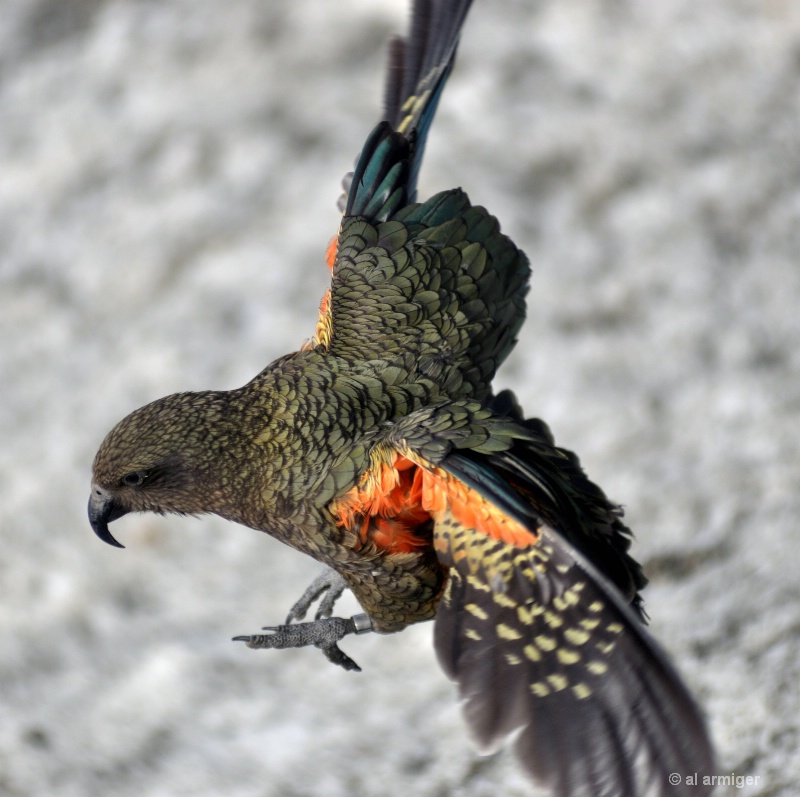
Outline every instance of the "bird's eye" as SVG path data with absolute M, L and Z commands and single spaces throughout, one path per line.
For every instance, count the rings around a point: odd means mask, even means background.
M 133 487 L 138 487 L 144 482 L 147 476 L 146 472 L 142 471 L 137 471 L 125 475 L 122 480 L 122 484 Z

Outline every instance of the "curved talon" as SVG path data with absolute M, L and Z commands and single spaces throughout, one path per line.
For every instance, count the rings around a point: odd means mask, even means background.
M 265 627 L 261 629 L 270 633 L 235 636 L 232 641 L 243 641 L 250 649 L 279 649 L 303 647 L 312 645 L 320 649 L 329 661 L 340 666 L 349 671 L 360 671 L 360 667 L 338 647 L 337 643 L 345 636 L 352 634 L 362 634 L 372 630 L 372 624 L 368 615 L 361 614 L 348 618 L 324 618 L 311 622 Z
M 332 616 L 335 603 L 342 594 L 347 585 L 342 576 L 329 567 L 314 579 L 297 602 L 291 607 L 286 620 L 287 625 L 304 618 L 312 603 L 323 595 L 314 618 L 318 620 Z
M 351 658 L 346 654 L 335 644 L 327 647 L 318 646 L 329 661 L 336 665 L 340 666 L 349 671 L 361 672 L 360 666 Z
M 344 592 L 346 585 L 343 579 L 337 573 L 340 583 L 330 585 L 319 603 L 315 617 L 317 619 L 327 618 L 332 616 L 335 604 Z

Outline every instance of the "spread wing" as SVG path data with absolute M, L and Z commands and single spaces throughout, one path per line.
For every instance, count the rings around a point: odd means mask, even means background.
M 516 752 L 529 774 L 559 795 L 592 797 L 708 794 L 701 786 L 672 786 L 669 774 L 713 770 L 713 757 L 703 717 L 674 668 L 645 629 L 638 613 L 638 589 L 644 582 L 639 566 L 627 555 L 628 535 L 616 509 L 583 474 L 574 455 L 554 447 L 544 424 L 503 418 L 475 405 L 459 402 L 435 408 L 427 408 L 398 423 L 374 456 L 381 475 L 361 502 L 362 514 L 392 519 L 393 506 L 403 505 L 390 473 L 402 474 L 402 496 L 433 524 L 433 548 L 448 576 L 435 619 L 435 646 L 442 668 L 458 685 L 466 720 L 479 749 L 490 752 L 512 735 Z M 395 498 L 382 504 L 380 494 Z
M 681 795 L 681 790 L 669 784 L 669 774 L 713 770 L 711 752 L 701 714 L 673 667 L 610 582 L 567 541 L 564 534 L 530 510 L 519 507 L 515 493 L 497 479 L 496 471 L 483 460 L 455 454 L 443 463 L 447 479 L 474 492 L 515 519 L 529 535 L 498 536 L 484 522 L 464 523 L 450 504 L 435 527 L 435 545 L 441 561 L 450 568 L 450 577 L 436 616 L 435 643 L 439 660 L 446 673 L 459 684 L 466 720 L 479 747 L 490 752 L 511 733 L 519 731 L 514 748 L 528 772 L 560 795 Z
M 372 364 L 380 370 L 380 378 L 390 385 L 396 379 L 433 381 L 449 396 L 468 395 L 483 398 L 498 367 L 512 348 L 524 317 L 529 268 L 525 257 L 500 230 L 496 220 L 480 208 L 471 207 L 465 194 L 458 190 L 442 193 L 421 205 L 410 205 L 389 221 L 374 224 L 360 217 L 345 217 L 339 237 L 339 247 L 318 344 L 335 355 Z
M 420 204 L 415 203 L 417 177 L 428 130 L 455 57 L 459 31 L 470 4 L 469 0 L 419 0 L 415 5 L 408 39 L 396 39 L 391 44 L 385 106 L 386 119 L 373 130 L 360 153 L 344 203 L 344 215 L 338 234 L 327 251 L 333 280 L 321 303 L 319 321 L 311 345 L 350 360 L 370 361 L 380 367 L 383 375 L 405 381 L 432 380 L 450 396 L 486 397 L 496 369 L 512 348 L 525 315 L 525 295 L 530 271 L 526 257 L 500 230 L 498 222 L 481 207 L 473 207 L 461 189 L 443 192 Z
M 419 0 L 414 5 L 409 37 L 391 42 L 384 117 L 366 141 L 347 186 L 340 229 L 327 252 L 333 283 L 322 299 L 317 329 L 310 345 L 350 358 L 378 361 L 402 374 L 422 360 L 422 373 L 436 373 L 435 379 L 457 395 L 459 382 L 467 382 L 466 395 L 484 395 L 496 368 L 512 348 L 524 314 L 529 268 L 526 258 L 500 230 L 497 221 L 482 208 L 473 207 L 460 189 L 440 193 L 423 204 L 415 204 L 416 184 L 426 138 L 443 88 L 453 65 L 460 31 L 471 0 Z

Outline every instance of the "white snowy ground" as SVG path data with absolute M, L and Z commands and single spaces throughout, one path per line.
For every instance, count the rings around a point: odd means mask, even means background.
M 405 0 L 3 0 L 0 34 L 0 795 L 14 796 L 437 797 L 513 797 L 531 792 L 509 752 L 479 760 L 469 747 L 451 686 L 437 668 L 426 626 L 392 637 L 362 636 L 344 645 L 365 669 L 359 676 L 334 669 L 316 651 L 252 652 L 229 638 L 280 619 L 319 566 L 259 534 L 215 519 L 128 517 L 113 528 L 128 550 L 115 550 L 94 539 L 85 517 L 90 461 L 107 428 L 134 407 L 172 391 L 237 386 L 311 334 L 326 276 L 322 256 L 337 223 L 338 184 L 378 114 L 384 43 L 405 24 Z M 499 383 L 515 388 L 528 412 L 548 419 L 560 443 L 578 451 L 590 475 L 625 506 L 652 583 L 646 593 L 652 624 L 707 710 L 720 756 L 720 773 L 759 778 L 743 795 L 800 794 L 800 527 L 800 4 L 783 0 L 676 0 L 648 4 L 613 0 L 476 0 L 427 153 L 420 194 L 459 185 L 492 210 L 530 257 L 535 270 L 528 323 Z

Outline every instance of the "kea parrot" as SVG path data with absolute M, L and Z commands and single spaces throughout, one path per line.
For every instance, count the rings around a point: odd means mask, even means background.
M 492 392 L 494 374 L 514 346 L 524 317 L 530 263 L 489 213 L 456 188 L 417 202 L 417 178 L 430 125 L 455 59 L 458 38 L 472 0 L 414 0 L 409 34 L 390 43 L 383 119 L 366 139 L 341 199 L 342 222 L 326 253 L 331 276 L 313 337 L 297 351 L 276 359 L 241 389 L 171 394 L 130 413 L 107 434 L 96 455 L 88 510 L 92 529 L 103 541 L 118 546 L 107 525 L 130 512 L 214 514 L 267 533 L 327 566 L 290 611 L 286 623 L 240 639 L 253 648 L 317 647 L 346 670 L 359 668 L 336 644 L 348 633 L 399 632 L 410 624 L 433 619 L 435 651 L 443 670 L 457 684 L 467 725 L 480 752 L 491 752 L 510 736 L 521 764 L 534 781 L 560 797 L 629 797 L 708 794 L 708 788 L 670 784 L 670 773 L 713 772 L 713 753 L 703 715 L 668 658 L 647 631 L 640 593 L 647 579 L 629 552 L 631 533 L 622 521 L 622 511 L 585 475 L 575 454 L 556 445 L 545 422 L 525 417 L 511 391 Z M 332 617 L 335 601 L 347 587 L 364 610 L 352 618 Z M 318 600 L 316 620 L 298 623 Z

